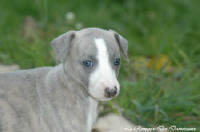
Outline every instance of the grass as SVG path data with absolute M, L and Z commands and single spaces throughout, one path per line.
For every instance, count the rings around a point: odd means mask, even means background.
M 127 38 L 129 42 L 129 53 L 130 63 L 123 63 L 119 78 L 121 85 L 121 92 L 119 97 L 112 101 L 119 105 L 124 116 L 131 121 L 137 124 L 149 127 L 161 125 L 169 126 L 174 125 L 178 127 L 200 127 L 200 82 L 199 62 L 200 54 L 200 17 L 198 17 L 200 13 L 199 5 L 200 1 L 196 0 L 170 0 L 166 1 L 154 0 L 141 1 L 135 0 L 98 0 L 94 1 L 90 0 L 81 1 L 81 0 L 74 1 L 58 0 L 60 1 L 46 0 L 22 0 L 18 1 L 6 0 L 1 0 L 0 5 L 0 62 L 6 64 L 17 64 L 24 69 L 55 64 L 49 42 L 59 34 L 72 29 L 77 29 L 81 27 L 98 27 L 115 30 Z M 154 66 L 146 66 L 140 65 L 136 69 L 137 57 L 143 57 L 145 62 L 150 59 L 155 58 L 162 55 L 167 56 L 170 62 L 169 66 L 174 69 L 171 71 L 166 71 L 165 65 L 155 71 Z M 37 26 L 23 24 L 27 16 L 32 16 Z M 73 12 L 75 15 L 75 19 L 71 21 L 66 19 L 66 12 Z

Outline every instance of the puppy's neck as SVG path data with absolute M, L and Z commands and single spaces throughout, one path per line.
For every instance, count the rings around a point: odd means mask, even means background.
M 88 95 L 85 88 L 84 88 L 72 78 L 71 77 L 71 76 L 64 72 L 63 65 L 61 64 L 50 70 L 46 77 L 46 87 L 45 89 L 47 102 L 51 104 L 54 108 L 57 108 L 57 112 L 63 113 L 59 110 L 65 109 L 64 110 L 69 111 L 70 111 L 71 115 L 73 115 L 75 119 L 77 118 L 84 126 L 85 127 L 85 131 L 90 132 L 93 124 L 94 123 L 96 119 L 97 113 L 98 102 L 92 98 Z M 70 120 L 68 119 L 63 119 L 63 121 L 66 120 Z M 65 115 L 68 112 L 64 112 Z M 61 117 L 59 118 L 64 118 L 65 116 Z
M 69 72 L 65 71 L 63 65 L 64 64 L 60 64 L 58 65 L 51 70 L 49 72 L 47 75 L 46 80 L 46 84 L 50 91 L 53 90 L 53 91 L 57 89 L 58 91 L 58 89 L 62 89 L 63 91 L 70 92 L 74 92 L 74 94 L 78 94 L 80 93 L 84 94 L 85 97 L 88 97 L 87 91 L 78 81 L 73 78 Z

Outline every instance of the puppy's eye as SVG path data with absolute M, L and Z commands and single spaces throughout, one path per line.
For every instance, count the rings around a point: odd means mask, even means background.
M 88 67 L 92 67 L 93 65 L 93 64 L 92 60 L 85 60 L 82 62 L 84 66 Z
M 114 63 L 114 65 L 118 66 L 119 64 L 120 66 L 120 58 L 115 58 Z

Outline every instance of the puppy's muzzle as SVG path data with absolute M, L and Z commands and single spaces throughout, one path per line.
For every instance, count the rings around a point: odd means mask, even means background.
M 105 91 L 105 97 L 110 98 L 114 97 L 115 95 L 116 97 L 117 91 L 117 87 L 116 86 L 113 88 L 106 87 L 104 91 Z

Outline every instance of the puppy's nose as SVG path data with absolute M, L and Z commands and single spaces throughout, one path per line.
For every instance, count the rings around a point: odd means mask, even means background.
M 106 97 L 110 98 L 115 96 L 117 93 L 117 87 L 116 86 L 113 88 L 106 87 L 105 90 L 105 97 Z

